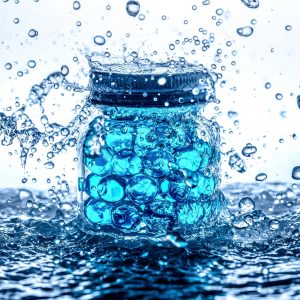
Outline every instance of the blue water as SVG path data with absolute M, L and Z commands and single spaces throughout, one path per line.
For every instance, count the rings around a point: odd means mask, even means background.
M 195 242 L 186 241 L 178 235 L 168 236 L 165 244 L 130 241 L 119 243 L 106 236 L 87 234 L 81 231 L 81 221 L 76 208 L 75 195 L 70 194 L 68 204 L 60 205 L 49 201 L 41 192 L 22 190 L 2 190 L 0 196 L 1 215 L 0 234 L 0 299 L 150 299 L 228 299 L 229 295 L 235 298 L 252 299 L 264 296 L 270 299 L 296 299 L 300 296 L 299 229 L 300 219 L 298 215 L 300 190 L 296 185 L 277 184 L 243 185 L 228 186 L 223 190 L 229 202 L 230 211 L 237 217 L 222 225 L 209 230 Z M 251 197 L 254 201 L 255 207 L 239 205 L 239 201 L 244 197 Z M 248 208 L 247 226 L 239 226 L 235 219 L 239 219 Z M 249 214 L 253 217 L 250 223 Z

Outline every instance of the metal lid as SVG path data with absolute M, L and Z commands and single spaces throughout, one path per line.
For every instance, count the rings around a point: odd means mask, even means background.
M 189 105 L 195 103 L 205 103 L 215 101 L 215 91 L 214 86 L 215 82 L 211 74 L 205 69 L 190 64 L 172 65 L 164 63 L 138 64 L 128 63 L 120 65 L 106 65 L 106 70 L 101 64 L 101 67 L 94 65 L 91 70 L 89 87 L 90 91 L 90 98 L 92 103 L 109 105 L 130 106 L 162 107 L 167 106 L 176 106 Z

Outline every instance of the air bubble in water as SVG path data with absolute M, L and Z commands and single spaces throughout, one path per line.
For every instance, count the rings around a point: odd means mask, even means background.
M 46 169 L 53 169 L 55 165 L 54 164 L 54 163 L 50 161 L 44 164 L 44 165 Z
M 30 29 L 28 33 L 28 36 L 33 38 L 34 37 L 38 35 L 38 31 L 37 31 L 34 29 Z
M 251 36 L 253 32 L 253 28 L 250 26 L 247 26 L 243 27 L 239 28 L 238 27 L 237 32 L 240 36 L 247 37 Z
M 138 19 L 142 21 L 143 20 L 145 19 L 145 15 L 144 14 L 140 14 L 138 17 Z
M 111 31 L 107 31 L 106 34 L 107 37 L 111 37 L 112 35 Z
M 295 166 L 292 171 L 292 178 L 296 180 L 300 180 L 300 166 Z
M 170 44 L 169 47 L 170 50 L 174 50 L 175 49 L 175 45 L 174 44 Z
M 297 98 L 297 103 L 299 110 L 300 108 L 300 95 L 298 95 Z
M 241 0 L 247 7 L 252 8 L 254 9 L 259 7 L 259 0 Z
M 266 90 L 267 89 L 270 89 L 271 87 L 271 83 L 269 82 L 268 81 L 265 85 Z
M 104 37 L 100 35 L 98 35 L 94 37 L 94 42 L 95 44 L 100 46 L 105 44 L 105 40 L 106 41 Z
M 33 206 L 33 204 L 32 200 L 28 200 L 26 203 L 26 207 L 28 208 L 32 208 Z
M 34 68 L 36 66 L 36 62 L 33 60 L 29 60 L 27 64 L 29 66 L 27 67 Z
M 11 63 L 7 63 L 6 62 L 5 67 L 7 70 L 11 70 L 12 68 L 12 64 Z
M 161 86 L 166 84 L 166 78 L 164 77 L 160 77 L 158 80 L 158 84 L 161 85 Z
M 129 16 L 136 17 L 138 14 L 140 10 L 140 6 L 139 2 L 134 0 L 131 0 L 127 2 L 126 6 L 126 10 Z
M 286 25 L 285 28 L 285 30 L 290 31 L 292 28 L 292 26 L 290 25 Z
M 283 95 L 281 93 L 277 93 L 275 96 L 276 99 L 278 100 L 282 100 L 283 99 Z
M 219 16 L 221 16 L 223 14 L 224 10 L 221 8 L 220 8 L 216 10 L 216 14 Z
M 265 173 L 260 173 L 256 175 L 255 180 L 258 181 L 263 181 L 267 178 L 267 174 Z
M 255 202 L 249 197 L 243 197 L 239 202 L 239 208 L 241 213 L 247 213 L 253 211 L 255 208 Z
M 73 9 L 76 10 L 80 9 L 81 5 L 79 1 L 74 1 L 73 4 Z
M 257 152 L 257 148 L 251 144 L 249 142 L 242 150 L 242 154 L 247 157 L 249 157 L 253 155 L 253 154 Z
M 280 224 L 279 220 L 275 219 L 271 220 L 270 219 L 269 225 L 269 229 L 271 230 L 275 230 L 279 229 Z
M 17 18 L 16 18 L 12 21 L 16 24 L 20 23 L 19 22 L 19 19 Z
M 61 67 L 61 72 L 63 76 L 67 76 L 69 72 L 69 70 L 68 66 L 64 65 Z

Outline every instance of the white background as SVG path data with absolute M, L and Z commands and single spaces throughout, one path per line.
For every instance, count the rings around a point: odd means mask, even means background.
M 138 52 L 140 57 L 165 60 L 170 57 L 184 56 L 191 62 L 197 61 L 211 69 L 218 48 L 222 49 L 222 63 L 218 65 L 217 72 L 223 64 L 226 68 L 217 87 L 217 95 L 221 102 L 217 109 L 212 103 L 206 110 L 206 116 L 212 116 L 218 112 L 218 122 L 222 125 L 223 149 L 235 148 L 239 153 L 249 141 L 259 149 L 253 158 L 244 158 L 248 169 L 246 173 L 241 175 L 229 168 L 225 159 L 223 166 L 223 174 L 228 173 L 229 177 L 223 180 L 224 184 L 242 181 L 255 182 L 255 174 L 262 172 L 268 173 L 268 181 L 292 181 L 291 172 L 293 166 L 300 165 L 300 110 L 297 105 L 296 97 L 300 92 L 300 54 L 299 47 L 300 25 L 299 16 L 300 2 L 296 0 L 262 0 L 258 9 L 249 9 L 239 0 L 211 0 L 211 5 L 203 6 L 201 1 L 141 0 L 140 13 L 145 15 L 145 20 L 128 16 L 125 9 L 126 1 L 81 0 L 81 9 L 73 10 L 73 1 L 49 0 L 20 0 L 18 4 L 10 0 L 6 2 L 0 2 L 0 110 L 3 111 L 11 105 L 12 109 L 7 115 L 15 110 L 15 98 L 19 96 L 21 104 L 25 102 L 32 85 L 40 82 L 52 72 L 59 70 L 64 63 L 70 67 L 69 80 L 78 82 L 86 86 L 89 68 L 84 55 L 93 51 L 108 51 L 114 55 L 122 55 L 124 43 L 128 53 L 133 50 Z M 17 140 L 12 147 L 0 147 L 0 187 L 31 186 L 36 188 L 44 186 L 48 177 L 64 173 L 71 185 L 76 183 L 77 165 L 72 161 L 76 155 L 75 150 L 63 155 L 55 161 L 57 168 L 51 172 L 43 167 L 43 163 L 38 163 L 36 159 L 44 156 L 42 151 L 28 161 L 28 171 L 32 178 L 38 178 L 38 182 L 33 185 L 30 179 L 25 186 L 20 180 L 24 176 L 18 157 L 18 152 L 9 157 L 8 152 L 19 151 Z M 51 94 L 47 102 L 47 113 L 52 121 L 67 125 L 74 115 L 71 111 L 74 106 L 80 102 L 83 96 L 61 91 Z M 170 43 L 197 35 L 201 41 L 204 37 L 197 31 L 201 27 L 215 34 L 215 41 L 206 52 L 201 51 L 201 47 L 190 44 L 176 47 L 173 52 L 169 48 Z M 251 25 L 251 19 L 256 19 L 257 24 L 253 25 L 254 33 L 249 37 L 241 37 L 236 32 L 237 27 Z M 112 33 L 112 38 L 107 38 L 104 46 L 96 46 L 93 41 L 95 35 L 105 35 L 109 29 Z M 227 112 L 231 110 L 239 113 L 238 118 L 228 119 Z M 33 28 L 38 31 L 38 36 L 33 38 L 28 37 L 28 31 Z M 33 69 L 27 68 L 27 62 L 32 59 L 36 60 L 37 66 Z M 222 24 L 218 27 L 212 17 L 222 18 Z M 280 101 L 275 99 L 275 93 L 282 93 L 284 98 Z M 221 7 L 224 11 L 223 16 L 217 16 L 215 11 Z M 22 77 L 17 76 L 17 71 L 30 70 Z M 12 63 L 13 68 L 7 71 L 4 66 L 7 62 Z M 271 82 L 272 86 L 269 90 L 264 89 L 265 82 Z M 292 31 L 285 31 L 286 25 L 292 25 Z M 19 18 L 19 23 L 14 25 L 13 18 Z M 296 134 L 299 138 L 294 141 L 291 134 Z M 226 81 L 224 87 L 219 87 L 222 80 Z M 239 120 L 239 126 L 233 124 L 235 119 Z M 76 21 L 81 21 L 82 25 L 76 27 Z M 231 41 L 232 45 L 226 47 L 226 41 Z M 233 50 L 237 50 L 237 56 L 232 55 Z M 234 67 L 230 64 L 233 60 L 237 63 Z M 195 55 L 190 54 L 192 49 L 196 50 Z M 191 5 L 197 5 L 197 9 L 193 10 Z M 74 62 L 73 57 L 78 57 L 78 62 Z M 157 55 L 153 57 L 153 51 L 158 51 Z M 166 20 L 162 20 L 162 15 L 166 15 Z M 107 5 L 111 6 L 110 10 L 105 9 Z M 278 139 L 285 139 L 282 144 Z

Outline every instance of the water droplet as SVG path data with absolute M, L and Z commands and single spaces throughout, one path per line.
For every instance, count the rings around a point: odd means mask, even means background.
M 292 28 L 292 26 L 290 25 L 286 25 L 285 28 L 285 30 L 290 31 Z
M 106 34 L 107 37 L 111 37 L 112 35 L 111 31 L 107 31 Z
M 295 166 L 292 171 L 292 178 L 296 180 L 300 180 L 300 166 Z
M 161 85 L 161 86 L 166 84 L 166 78 L 164 77 L 160 77 L 158 80 L 158 84 Z
M 227 115 L 228 115 L 229 118 L 234 118 L 238 117 L 238 113 L 234 111 L 228 111 Z
M 73 9 L 75 10 L 79 10 L 81 6 L 80 2 L 78 1 L 74 1 L 73 4 Z
M 107 10 L 110 10 L 111 8 L 112 7 L 108 4 L 106 7 Z
M 61 67 L 61 72 L 63 76 L 67 76 L 69 72 L 69 70 L 68 66 L 64 65 Z
M 80 27 L 81 25 L 81 21 L 77 21 L 76 24 L 76 26 Z
M 32 208 L 33 206 L 33 201 L 32 200 L 28 200 L 26 203 L 26 207 L 28 208 Z
M 243 197 L 239 202 L 239 208 L 241 213 L 245 213 L 253 211 L 255 208 L 255 202 L 249 197 Z
M 44 165 L 46 169 L 53 169 L 55 165 L 54 164 L 54 163 L 50 161 L 44 164 Z
M 221 16 L 223 14 L 224 10 L 221 8 L 220 8 L 216 10 L 216 14 L 219 16 Z
M 277 93 L 275 96 L 276 99 L 278 100 L 282 100 L 283 99 L 283 95 L 281 93 Z
M 100 35 L 98 35 L 94 37 L 94 43 L 100 46 L 105 44 L 106 41 L 104 37 Z
M 246 145 L 242 150 L 242 154 L 247 157 L 251 157 L 253 154 L 257 152 L 257 148 L 251 144 L 250 143 Z
M 34 29 L 30 29 L 28 33 L 28 36 L 32 38 L 38 35 L 38 31 L 37 31 Z
M 195 5 L 193 5 L 192 8 L 193 10 L 197 10 L 197 6 Z
M 20 23 L 19 22 L 19 19 L 17 18 L 16 18 L 12 21 L 16 24 Z
M 247 37 L 251 36 L 254 30 L 253 29 L 251 26 L 247 26 L 243 27 L 239 28 L 238 27 L 237 32 L 240 36 Z
M 257 24 L 257 20 L 256 19 L 252 19 L 251 22 L 252 25 L 256 25 Z
M 244 3 L 247 7 L 254 9 L 259 7 L 259 0 L 241 0 L 243 4 Z
M 36 66 L 36 62 L 33 60 L 29 60 L 27 64 L 29 66 L 27 67 L 34 68 Z
M 174 50 L 175 49 L 175 45 L 174 44 L 170 44 L 169 47 L 170 50 Z
M 7 70 L 11 70 L 12 68 L 12 64 L 11 63 L 7 63 L 6 62 L 5 67 Z
M 255 180 L 258 181 L 263 181 L 267 178 L 267 174 L 265 173 L 260 173 L 256 175 Z
M 269 82 L 268 81 L 265 85 L 266 90 L 267 89 L 270 89 L 271 87 L 271 83 Z
M 138 17 L 139 20 L 143 21 L 145 19 L 145 15 L 144 14 L 140 14 Z
M 280 224 L 279 220 L 275 219 L 271 220 L 269 222 L 269 229 L 271 230 L 275 230 L 279 229 L 280 225 Z
M 140 6 L 139 2 L 134 0 L 131 0 L 127 2 L 126 6 L 126 10 L 129 16 L 136 17 L 138 14 L 140 10 Z

